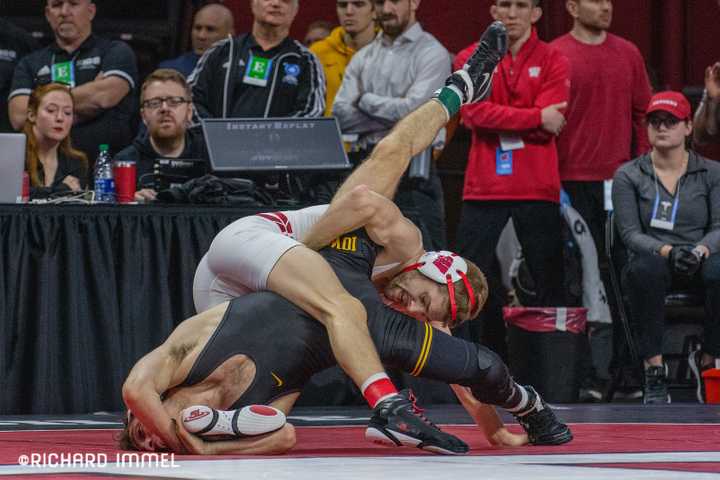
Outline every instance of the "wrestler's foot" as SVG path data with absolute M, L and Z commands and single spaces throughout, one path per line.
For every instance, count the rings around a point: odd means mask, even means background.
M 462 104 L 477 102 L 486 98 L 490 95 L 493 72 L 508 50 L 508 40 L 506 27 L 499 21 L 495 21 L 484 32 L 475 50 L 462 68 L 450 75 L 446 81 L 446 86 L 457 88 L 462 95 Z
M 558 420 L 554 413 L 535 390 L 533 387 L 527 386 L 525 388 L 530 396 L 528 404 L 530 407 L 524 411 L 514 415 L 528 434 L 529 442 L 534 445 L 558 445 L 571 441 L 573 437 L 569 427 Z
M 216 440 L 258 435 L 274 431 L 282 427 L 286 422 L 286 418 L 283 412 L 273 407 L 262 405 L 250 405 L 236 410 L 226 411 L 218 410 L 205 406 L 193 406 L 185 409 L 182 413 L 183 425 L 187 431 L 205 439 Z
M 406 446 L 415 447 L 436 453 L 451 455 L 461 455 L 467 453 L 469 448 L 466 443 L 454 436 L 442 431 L 423 415 L 421 410 L 415 405 L 415 398 L 411 391 L 403 390 L 398 394 L 383 401 L 376 405 L 364 436 L 372 442 L 391 446 Z

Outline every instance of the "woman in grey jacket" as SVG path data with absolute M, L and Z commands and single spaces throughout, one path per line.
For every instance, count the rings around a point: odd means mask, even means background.
M 651 152 L 623 165 L 615 174 L 612 193 L 616 224 L 622 240 L 628 251 L 628 263 L 624 266 L 622 280 L 638 330 L 639 351 L 644 361 L 644 403 L 670 403 L 666 380 L 667 368 L 662 359 L 662 344 L 664 329 L 664 297 L 671 287 L 681 286 L 704 288 L 706 295 L 705 339 L 702 350 L 691 353 L 690 364 L 698 383 L 698 400 L 703 401 L 702 371 L 713 366 L 720 355 L 720 234 L 720 165 L 686 149 L 686 140 L 692 133 L 691 108 L 686 98 L 680 92 L 660 92 L 652 98 L 646 113 Z

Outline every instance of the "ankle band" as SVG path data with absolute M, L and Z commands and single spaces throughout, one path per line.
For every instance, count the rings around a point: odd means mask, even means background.
M 462 104 L 462 94 L 456 87 L 451 85 L 442 88 L 436 96 L 436 100 L 444 106 L 450 118 L 451 118 L 458 113 Z

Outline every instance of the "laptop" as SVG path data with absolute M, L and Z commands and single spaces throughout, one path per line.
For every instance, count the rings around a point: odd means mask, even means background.
M 0 203 L 22 203 L 22 193 L 23 175 L 25 160 L 26 138 L 24 134 L 8 134 L 0 133 Z
M 334 170 L 349 170 L 351 166 L 344 149 L 338 125 L 334 118 L 320 117 L 322 118 L 257 118 L 203 119 L 202 125 L 210 160 L 211 171 L 216 174 L 242 172 L 312 172 Z

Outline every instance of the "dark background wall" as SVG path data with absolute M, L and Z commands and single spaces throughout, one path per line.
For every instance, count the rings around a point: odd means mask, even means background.
M 612 31 L 632 41 L 640 48 L 650 67 L 656 71 L 661 83 L 675 89 L 680 89 L 688 85 L 702 85 L 704 67 L 720 58 L 720 10 L 716 0 L 616 0 L 614 4 L 614 18 Z M 492 0 L 423 0 L 420 7 L 419 18 L 425 28 L 436 36 L 454 54 L 475 40 L 491 19 L 489 11 Z M 565 0 L 541 0 L 544 14 L 537 25 L 542 39 L 550 40 L 565 33 L 571 27 L 571 20 L 565 9 Z M 296 38 L 302 38 L 310 21 L 320 19 L 336 21 L 335 0 L 300 0 L 300 12 L 293 26 L 292 35 Z M 247 31 L 251 25 L 250 0 L 225 0 L 225 4 L 235 12 L 238 31 Z
M 614 19 L 611 31 L 635 43 L 645 58 L 657 88 L 683 90 L 693 101 L 697 101 L 703 82 L 704 69 L 720 58 L 720 7 L 717 0 L 615 0 L 614 5 Z M 154 69 L 158 61 L 175 56 L 188 48 L 190 27 L 194 10 L 204 0 L 94 0 L 98 6 L 98 17 L 95 22 L 95 31 L 103 35 L 122 39 L 134 46 L 142 77 Z M 489 11 L 494 0 L 422 0 L 418 16 L 425 29 L 433 34 L 454 54 L 477 39 L 491 19 Z M 470 133 L 460 128 L 438 164 L 445 188 L 446 195 L 449 239 L 453 241 Z M 0 0 L 0 14 L 49 41 L 52 37 L 43 16 L 44 0 Z M 538 24 L 539 35 L 546 40 L 551 40 L 567 32 L 572 22 L 565 8 L 565 0 L 540 0 L 544 13 Z M 335 0 L 300 0 L 300 11 L 290 34 L 295 38 L 303 38 L 308 25 L 316 19 L 336 21 Z M 252 23 L 249 0 L 223 0 L 235 12 L 237 32 L 249 31 Z M 699 148 L 700 152 L 710 158 L 720 159 L 720 145 Z

